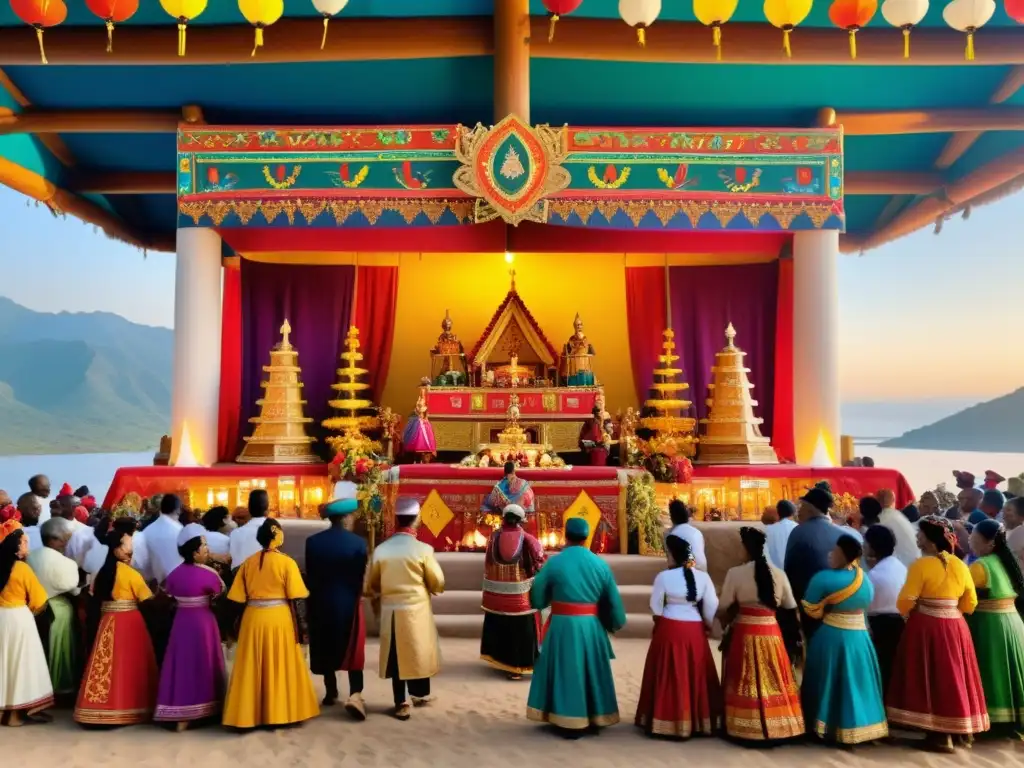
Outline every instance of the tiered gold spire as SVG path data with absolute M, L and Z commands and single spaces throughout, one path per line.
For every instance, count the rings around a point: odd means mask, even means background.
M 306 435 L 306 425 L 313 420 L 304 416 L 302 395 L 301 370 L 298 364 L 298 351 L 290 344 L 291 327 L 286 318 L 280 330 L 283 339 L 270 350 L 270 364 L 262 367 L 269 377 L 261 383 L 265 396 L 257 401 L 261 414 L 248 420 L 256 426 L 252 436 L 244 438 L 246 444 L 236 460 L 241 463 L 276 464 L 303 464 L 316 463 L 321 460 L 310 450 L 315 439 Z
M 653 371 L 654 381 L 649 391 L 649 398 L 645 402 L 646 409 L 653 409 L 654 415 L 643 416 L 640 420 L 641 425 L 656 432 L 658 436 L 652 441 L 655 449 L 669 448 L 669 442 L 675 450 L 661 451 L 692 457 L 695 451 L 695 440 L 693 434 L 696 423 L 694 418 L 683 416 L 683 412 L 689 409 L 692 403 L 682 398 L 682 394 L 690 387 L 687 382 L 680 380 L 683 370 L 674 366 L 680 357 L 675 354 L 674 331 L 670 328 L 663 331 L 663 352 L 658 357 L 658 366 Z
M 759 403 L 751 398 L 750 391 L 753 387 L 748 378 L 749 369 L 743 367 L 744 352 L 735 346 L 736 331 L 730 322 L 725 333 L 727 343 L 725 348 L 716 354 L 716 364 L 712 368 L 713 383 L 709 385 L 708 418 L 700 420 L 705 432 L 700 441 L 699 464 L 778 464 L 778 458 L 768 438 L 762 436 L 759 427 L 763 419 L 755 417 L 753 408 Z
M 342 366 L 337 369 L 338 381 L 331 387 L 340 394 L 337 399 L 329 401 L 329 405 L 341 414 L 323 421 L 323 426 L 342 435 L 328 437 L 327 442 L 336 452 L 355 450 L 370 452 L 376 444 L 362 433 L 362 427 L 371 428 L 378 425 L 378 420 L 374 417 L 361 414 L 373 407 L 373 403 L 364 397 L 370 385 L 363 380 L 368 371 L 358 366 L 364 357 L 359 351 L 359 330 L 353 325 L 348 330 L 345 342 L 346 351 L 341 354 Z

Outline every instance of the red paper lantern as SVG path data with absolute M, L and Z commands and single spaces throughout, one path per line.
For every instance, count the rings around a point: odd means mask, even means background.
M 91 12 L 105 22 L 107 33 L 107 53 L 112 53 L 112 37 L 115 24 L 127 21 L 139 10 L 139 0 L 86 0 L 86 6 Z
M 67 8 L 62 0 L 10 0 L 11 9 L 22 21 L 35 29 L 40 48 L 41 62 L 45 65 L 47 62 L 43 40 L 43 29 L 61 24 L 67 17 Z
M 829 17 L 833 24 L 848 31 L 851 58 L 856 60 L 856 32 L 868 23 L 878 10 L 878 0 L 834 0 L 829 10 Z
M 570 14 L 579 8 L 583 0 L 542 0 L 544 6 L 551 15 L 549 28 L 548 43 L 552 42 L 555 34 L 555 25 L 561 16 Z
M 1007 15 L 1019 24 L 1024 24 L 1024 0 L 1004 0 L 1004 5 Z

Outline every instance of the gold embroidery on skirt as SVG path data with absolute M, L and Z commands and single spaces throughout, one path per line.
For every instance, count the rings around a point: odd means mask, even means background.
M 760 636 L 747 636 L 743 638 L 744 644 L 743 665 L 741 671 L 738 692 L 742 697 L 754 700 L 788 694 L 795 694 L 796 690 L 795 685 L 785 687 L 777 665 L 768 663 L 768 660 L 777 658 L 781 653 L 781 641 L 778 637 Z
M 111 686 L 114 646 L 114 621 L 112 617 L 106 617 L 102 620 L 102 628 L 97 639 L 93 652 L 86 682 L 85 697 L 89 703 L 104 704 L 108 703 Z

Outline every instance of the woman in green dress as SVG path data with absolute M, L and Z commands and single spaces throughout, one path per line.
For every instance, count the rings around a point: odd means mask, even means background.
M 1019 564 L 1007 545 L 1005 528 L 995 520 L 988 519 L 976 524 L 970 536 L 970 548 L 979 559 L 969 567 L 979 598 L 975 612 L 967 618 L 978 659 L 986 704 L 993 732 L 1024 732 L 1024 623 L 1016 605 L 1017 598 L 1024 595 L 1024 581 Z
M 614 656 L 608 634 L 619 630 L 625 623 L 625 613 L 612 571 L 606 562 L 583 546 L 589 536 L 589 525 L 583 518 L 570 518 L 565 525 L 566 549 L 549 560 L 535 576 L 530 595 L 532 607 L 539 611 L 551 606 L 551 614 L 534 669 L 528 700 L 527 716 L 529 720 L 548 723 L 574 737 L 591 728 L 613 725 L 620 721 L 610 661 Z

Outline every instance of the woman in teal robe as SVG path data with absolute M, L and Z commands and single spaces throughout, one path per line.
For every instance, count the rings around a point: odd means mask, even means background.
M 829 557 L 830 570 L 821 571 L 812 577 L 802 600 L 806 615 L 824 621 L 809 642 L 801 691 L 805 720 L 809 732 L 822 739 L 844 745 L 852 745 L 886 737 L 888 733 L 879 665 L 875 649 L 868 632 L 865 615 L 875 593 L 871 581 L 864 576 L 859 564 L 862 553 L 861 545 L 853 537 L 845 535 L 839 538 Z
M 618 707 L 610 662 L 614 657 L 608 634 L 623 628 L 626 618 L 619 592 L 611 570 L 605 561 L 582 546 L 589 536 L 589 525 L 582 518 L 570 518 L 565 527 L 566 549 L 548 561 L 535 577 L 530 596 L 532 607 L 539 610 L 551 607 L 551 613 L 534 670 L 528 699 L 527 718 L 533 721 L 548 723 L 567 732 L 576 733 L 595 727 L 609 726 L 619 722 Z

